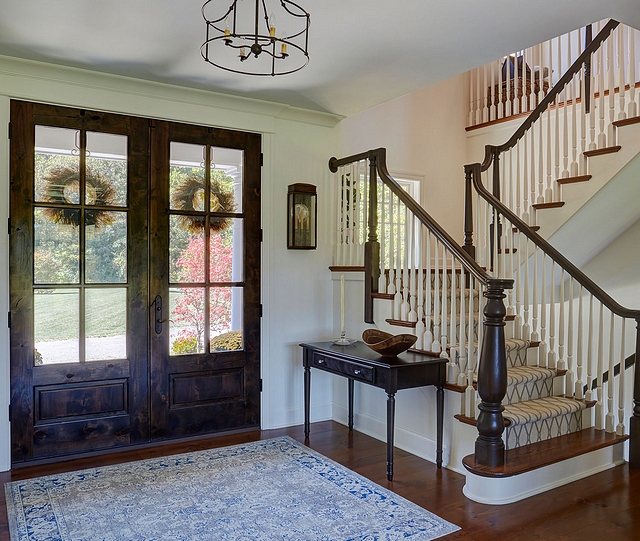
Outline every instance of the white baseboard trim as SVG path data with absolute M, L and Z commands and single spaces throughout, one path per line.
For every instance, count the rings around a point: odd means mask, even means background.
M 598 473 L 624 463 L 624 444 L 620 443 L 609 447 L 515 476 L 503 478 L 492 478 L 476 475 L 468 471 L 466 473 L 466 483 L 463 488 L 463 492 L 466 497 L 478 503 L 494 505 L 502 505 L 512 503 Z
M 263 430 L 284 428 L 303 424 L 304 420 L 304 411 L 302 407 L 289 408 L 272 411 L 269 419 L 262 419 L 261 427 Z M 329 420 L 332 420 L 332 402 L 314 403 L 311 408 L 310 421 L 311 423 Z
M 433 463 L 435 463 L 436 450 L 436 442 L 431 439 L 415 433 L 397 425 L 396 424 L 394 438 L 394 446 Z M 381 441 L 386 442 L 386 422 L 374 417 L 361 413 L 356 412 L 354 415 L 354 428 L 358 431 Z M 344 425 L 348 425 L 348 408 L 334 403 L 333 408 L 333 420 Z M 445 445 L 442 456 L 446 457 L 448 453 Z M 446 460 L 443 460 L 443 464 L 446 468 Z

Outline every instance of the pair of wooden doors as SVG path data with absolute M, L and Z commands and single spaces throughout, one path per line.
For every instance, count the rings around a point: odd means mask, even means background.
M 11 438 L 14 463 L 181 437 L 259 426 L 260 370 L 260 135 L 17 101 L 11 101 L 10 226 Z

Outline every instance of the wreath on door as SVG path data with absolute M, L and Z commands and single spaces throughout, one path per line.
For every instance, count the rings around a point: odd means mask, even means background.
M 51 169 L 43 179 L 44 183 L 42 200 L 46 203 L 51 203 L 59 205 L 80 205 L 80 181 L 78 169 L 73 167 L 65 166 L 59 166 Z M 99 207 L 112 205 L 116 194 L 111 180 L 106 178 L 99 172 L 87 167 L 85 177 L 85 204 Z M 78 227 L 80 218 L 80 213 L 77 207 L 48 207 L 43 209 L 43 214 L 56 223 Z M 86 208 L 85 213 L 85 225 L 99 227 L 111 225 L 114 221 L 114 215 L 106 210 Z
M 189 175 L 177 186 L 172 195 L 172 207 L 177 210 L 193 212 L 205 212 L 205 190 L 203 178 L 195 175 Z M 222 185 L 218 179 L 212 178 L 210 182 L 210 212 L 214 213 L 218 212 L 231 213 L 236 209 L 233 192 Z M 185 216 L 179 216 L 178 220 L 183 228 L 192 233 L 197 233 L 205 228 L 205 221 L 201 217 Z M 231 218 L 210 217 L 210 230 L 217 233 L 221 232 L 231 224 Z

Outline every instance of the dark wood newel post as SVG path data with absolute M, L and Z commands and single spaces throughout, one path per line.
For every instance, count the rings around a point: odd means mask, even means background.
M 468 164 L 465 168 L 465 196 L 464 219 L 464 243 L 462 247 L 471 257 L 475 259 L 475 248 L 473 244 L 473 212 L 472 189 L 472 183 L 474 170 L 474 166 Z
M 629 433 L 630 437 L 629 444 L 629 463 L 631 468 L 640 468 L 640 368 L 638 365 L 638 359 L 640 359 L 640 319 L 636 319 L 636 345 L 635 356 L 636 362 L 634 368 L 633 408 L 632 415 L 629 424 Z
M 505 395 L 507 386 L 507 371 L 504 328 L 505 324 L 506 309 L 503 300 L 505 296 L 504 290 L 513 288 L 513 280 L 507 279 L 491 279 L 484 294 L 487 300 L 484 310 L 484 336 L 480 355 L 478 373 L 478 392 L 482 401 L 479 407 L 480 411 L 476 424 L 479 435 L 475 444 L 475 462 L 481 465 L 493 467 L 503 465 L 505 448 L 502 436 L 505 427 L 502 412 L 504 408 L 502 401 Z
M 380 274 L 380 247 L 377 234 L 378 219 L 377 212 L 377 161 L 379 157 L 376 152 L 371 152 L 369 156 L 369 195 L 368 218 L 368 239 L 365 245 L 365 295 L 364 322 L 374 324 L 373 313 L 373 300 L 372 293 L 378 292 L 378 282 Z

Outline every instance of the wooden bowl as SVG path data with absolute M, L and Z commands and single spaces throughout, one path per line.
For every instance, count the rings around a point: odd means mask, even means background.
M 417 340 L 417 336 L 406 334 L 394 335 L 375 329 L 368 329 L 363 332 L 362 338 L 365 344 L 382 356 L 390 357 L 394 357 L 408 350 Z

